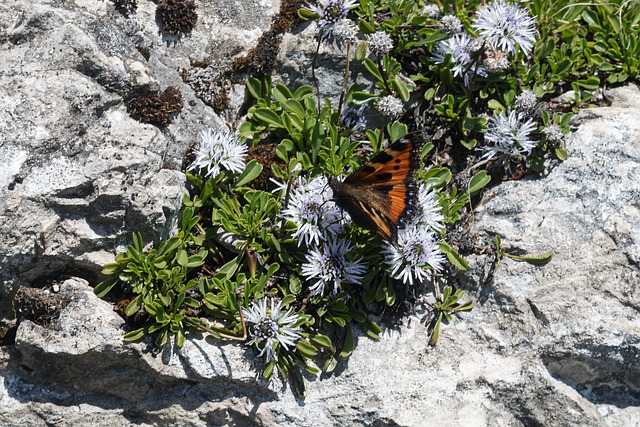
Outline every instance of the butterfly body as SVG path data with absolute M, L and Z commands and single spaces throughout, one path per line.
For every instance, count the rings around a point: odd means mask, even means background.
M 409 141 L 400 141 L 393 144 L 375 156 L 371 160 L 349 176 L 342 182 L 334 178 L 329 180 L 329 185 L 333 192 L 333 199 L 338 206 L 347 212 L 358 226 L 372 230 L 388 241 L 394 240 L 398 227 L 406 216 L 414 210 L 415 200 L 415 186 L 414 175 L 419 163 L 419 145 Z

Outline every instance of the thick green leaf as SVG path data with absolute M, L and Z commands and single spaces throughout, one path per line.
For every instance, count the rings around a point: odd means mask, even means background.
M 465 259 L 459 255 L 457 251 L 451 248 L 446 242 L 442 241 L 438 243 L 441 252 L 445 254 L 450 262 L 454 265 L 461 270 L 465 270 L 469 267 Z
M 555 254 L 551 251 L 545 253 L 534 256 L 519 256 L 510 254 L 505 252 L 505 256 L 515 260 L 520 261 L 526 262 L 533 265 L 545 265 L 551 261 L 554 255 Z
M 254 113 L 254 117 L 277 128 L 283 127 L 279 115 L 273 111 L 267 108 L 257 109 Z
M 94 288 L 94 292 L 99 298 L 103 298 L 119 281 L 119 276 L 112 276 L 100 283 Z
M 237 178 L 235 182 L 233 187 L 236 189 L 240 187 L 244 186 L 259 176 L 262 172 L 263 166 L 254 159 L 252 159 L 245 167 L 243 171 Z
M 316 347 L 311 344 L 300 339 L 296 342 L 296 347 L 304 357 L 308 358 L 312 358 L 316 356 L 318 353 Z
M 394 122 L 387 125 L 387 130 L 390 139 L 390 143 L 393 143 L 399 140 L 407 134 L 408 130 L 407 125 L 397 121 Z
M 257 99 L 261 98 L 262 94 L 262 85 L 259 79 L 255 78 L 249 78 L 247 81 L 247 89 L 252 96 L 256 99 Z
M 474 175 L 471 179 L 469 183 L 468 191 L 470 196 L 473 196 L 477 194 L 491 181 L 491 177 L 487 173 L 487 172 L 483 170 Z
M 135 341 L 140 339 L 144 337 L 145 333 L 145 328 L 140 328 L 129 332 L 124 335 L 124 339 L 127 341 Z

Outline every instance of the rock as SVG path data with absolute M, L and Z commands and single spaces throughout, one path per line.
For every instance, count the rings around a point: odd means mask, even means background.
M 637 425 L 640 418 L 639 229 L 640 171 L 640 97 L 634 85 L 610 91 L 612 107 L 584 110 L 573 120 L 574 132 L 566 144 L 571 158 L 552 167 L 543 178 L 505 182 L 486 191 L 474 217 L 472 235 L 484 246 L 498 233 L 507 252 L 521 255 L 555 251 L 553 262 L 540 268 L 505 257 L 493 273 L 484 267 L 492 260 L 481 256 L 469 257 L 470 269 L 463 276 L 465 293 L 476 301 L 476 307 L 445 326 L 437 347 L 429 347 L 423 312 L 418 311 L 402 326 L 389 325 L 379 342 L 357 334 L 354 354 L 329 377 L 318 379 L 308 375 L 306 399 L 295 398 L 287 384 L 260 380 L 260 363 L 246 346 L 191 334 L 182 349 L 170 347 L 155 355 L 149 342 L 123 342 L 126 326 L 111 304 L 97 298 L 91 290 L 101 268 L 129 241 L 131 232 L 140 229 L 146 242 L 160 239 L 171 233 L 185 185 L 180 169 L 184 154 L 204 126 L 221 127 L 226 121 L 194 95 L 195 89 L 183 82 L 180 71 L 206 59 L 215 67 L 248 50 L 268 27 L 281 2 L 264 0 L 199 0 L 195 30 L 173 39 L 158 33 L 154 2 L 140 1 L 136 10 L 126 15 L 117 11 L 111 1 L 75 0 L 73 7 L 57 2 L 3 2 L 0 7 L 0 154 L 5 162 L 0 174 L 0 312 L 3 318 L 13 317 L 13 294 L 24 285 L 14 345 L 0 346 L 0 426 L 70 425 L 77 426 L 224 425 L 310 426 L 339 425 L 553 425 L 616 426 Z M 185 107 L 165 129 L 139 123 L 128 116 L 124 102 L 134 93 L 173 86 L 182 92 Z M 313 24 L 301 28 L 304 55 L 296 56 L 296 37 L 285 34 L 278 59 L 283 81 L 300 79 L 313 51 Z M 53 284 L 60 287 L 47 310 L 48 299 L 31 289 Z M 323 77 L 343 59 L 323 50 Z M 234 112 L 240 108 L 241 85 L 230 87 Z M 322 90 L 334 97 L 341 80 L 333 77 Z M 41 309 L 51 316 L 42 324 L 36 323 Z

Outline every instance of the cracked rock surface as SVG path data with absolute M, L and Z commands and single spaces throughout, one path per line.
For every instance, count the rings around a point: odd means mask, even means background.
M 567 141 L 569 159 L 550 168 L 543 178 L 504 182 L 486 191 L 474 215 L 470 233 L 477 244 L 485 245 L 498 234 L 507 252 L 522 256 L 554 251 L 556 257 L 543 268 L 505 258 L 490 275 L 486 256 L 468 257 L 470 269 L 461 277 L 464 291 L 477 306 L 445 326 L 437 346 L 430 348 L 421 312 L 411 317 L 400 327 L 387 328 L 379 342 L 357 335 L 354 354 L 327 379 L 307 378 L 307 399 L 296 399 L 285 383 L 266 383 L 259 378 L 260 363 L 243 344 L 217 342 L 201 335 L 190 335 L 181 351 L 169 346 L 157 355 L 146 342 L 124 343 L 125 325 L 110 303 L 96 298 L 92 291 L 103 263 L 110 262 L 136 229 L 149 241 L 169 235 L 185 189 L 181 165 L 185 153 L 204 126 L 221 127 L 229 118 L 220 116 L 200 97 L 221 66 L 252 48 L 278 12 L 279 0 L 196 0 L 198 21 L 192 32 L 176 39 L 159 34 L 153 1 L 139 0 L 136 11 L 124 16 L 110 2 L 89 0 L 28 2 L 11 0 L 0 2 L 0 237 L 0 317 L 12 318 L 16 292 L 22 308 L 32 298 L 48 302 L 46 322 L 36 322 L 25 308 L 11 344 L 0 346 L 0 426 L 119 426 L 186 425 L 329 426 L 333 425 L 446 426 L 639 426 L 640 418 L 640 92 L 635 85 L 609 90 L 612 106 L 583 110 L 572 122 L 573 132 Z M 184 97 L 184 109 L 163 129 L 131 119 L 126 110 L 127 97 L 142 90 L 162 90 L 175 85 Z M 274 78 L 289 83 L 311 65 L 313 25 L 307 25 L 282 37 Z M 316 74 L 326 77 L 328 91 L 339 80 L 326 50 L 327 67 Z M 242 87 L 228 88 L 232 108 L 241 104 Z M 181 75 L 198 77 L 198 86 L 185 83 Z M 211 71 L 192 68 L 207 59 Z M 47 289 L 53 280 L 60 289 Z

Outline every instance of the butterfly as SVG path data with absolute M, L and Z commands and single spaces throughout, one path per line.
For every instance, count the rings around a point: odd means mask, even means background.
M 398 227 L 405 218 L 415 209 L 416 187 L 414 176 L 419 164 L 420 145 L 408 140 L 394 143 L 376 155 L 367 163 L 351 174 L 342 182 L 334 178 L 330 179 L 328 184 L 333 192 L 333 199 L 338 206 L 347 212 L 358 226 L 374 231 L 387 241 L 395 241 Z

